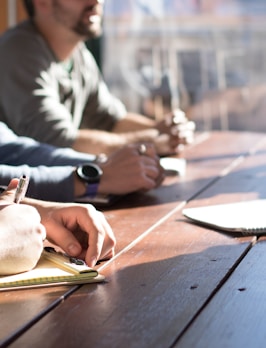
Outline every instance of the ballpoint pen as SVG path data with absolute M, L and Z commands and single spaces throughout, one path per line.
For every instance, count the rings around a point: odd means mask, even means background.
M 19 181 L 15 194 L 14 202 L 18 204 L 20 203 L 20 202 L 25 196 L 28 186 L 29 182 L 29 178 L 26 176 L 24 175 L 20 177 Z

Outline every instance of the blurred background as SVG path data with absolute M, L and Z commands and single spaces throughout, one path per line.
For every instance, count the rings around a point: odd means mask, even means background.
M 164 113 L 172 108 L 181 107 L 196 124 L 198 130 L 227 129 L 233 130 L 266 131 L 266 0 L 105 0 L 104 31 L 102 37 L 86 43 L 94 55 L 111 91 L 120 98 L 130 110 L 144 113 L 150 117 L 162 118 Z M 0 31 L 25 18 L 21 0 L 0 0 Z

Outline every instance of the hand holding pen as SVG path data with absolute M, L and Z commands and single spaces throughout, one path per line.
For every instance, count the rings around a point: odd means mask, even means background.
M 15 195 L 14 202 L 15 203 L 19 204 L 21 200 L 25 197 L 29 182 L 29 178 L 26 176 L 24 175 L 20 177 L 18 185 L 16 189 Z

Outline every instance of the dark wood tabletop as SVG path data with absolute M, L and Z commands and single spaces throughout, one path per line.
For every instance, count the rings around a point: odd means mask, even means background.
M 266 241 L 264 237 L 249 236 L 245 237 L 235 236 L 191 223 L 182 216 L 182 208 L 266 198 L 266 136 L 262 133 L 236 132 L 212 132 L 198 135 L 195 143 L 187 148 L 182 155 L 187 159 L 186 176 L 168 176 L 161 187 L 148 193 L 139 193 L 128 195 L 103 212 L 117 235 L 116 257 L 97 266 L 99 271 L 107 277 L 105 283 L 0 292 L 0 333 L 1 347 L 52 347 L 113 347 L 175 347 L 180 348 L 237 347 L 265 347 L 266 338 L 266 275 L 264 271 L 266 262 Z

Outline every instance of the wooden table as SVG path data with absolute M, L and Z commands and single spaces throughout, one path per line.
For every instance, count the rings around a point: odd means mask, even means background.
M 104 212 L 116 234 L 118 243 L 115 258 L 97 266 L 107 279 L 107 283 L 78 286 L 53 287 L 42 289 L 9 291 L 0 293 L 0 333 L 1 347 L 52 347 L 113 347 L 178 347 L 190 348 L 227 347 L 265 347 L 266 335 L 266 243 L 264 238 L 248 237 L 235 237 L 189 223 L 182 215 L 183 206 L 188 207 L 255 199 L 266 197 L 266 136 L 255 133 L 220 132 L 199 135 L 196 143 L 186 149 L 184 155 L 188 161 L 186 177 L 168 177 L 161 188 L 145 194 L 131 194 Z

